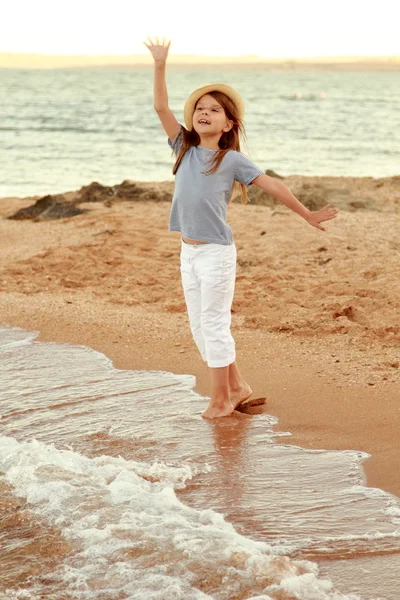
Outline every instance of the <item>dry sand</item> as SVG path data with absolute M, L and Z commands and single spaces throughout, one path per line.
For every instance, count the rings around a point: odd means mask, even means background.
M 259 408 L 279 417 L 279 429 L 292 432 L 290 443 L 311 448 L 358 449 L 373 455 L 365 464 L 367 483 L 400 496 L 400 177 L 376 178 L 285 177 L 285 183 L 306 205 L 330 203 L 341 209 L 338 218 L 327 224 L 327 232 L 318 231 L 283 206 L 252 190 L 252 202 L 246 206 L 233 202 L 228 211 L 238 251 L 238 266 L 232 330 L 236 341 L 238 365 L 258 396 L 268 396 L 267 407 Z M 88 213 L 59 220 L 8 220 L 7 216 L 37 199 L 0 199 L 0 324 L 40 331 L 39 340 L 85 344 L 112 358 L 115 368 L 164 370 L 197 375 L 197 391 L 208 395 L 208 373 L 190 336 L 179 276 L 179 234 L 168 233 L 169 202 L 157 200 L 171 193 L 172 183 L 140 184 L 148 193 L 136 198 L 81 203 Z

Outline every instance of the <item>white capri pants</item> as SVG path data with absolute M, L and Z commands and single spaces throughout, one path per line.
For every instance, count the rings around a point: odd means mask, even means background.
M 212 243 L 202 244 L 189 244 L 182 241 L 181 248 L 181 273 L 182 283 L 192 335 L 203 359 L 211 368 L 225 367 L 235 362 L 235 343 L 230 331 L 231 321 L 231 309 L 234 293 L 236 273 L 236 247 L 234 243 L 230 245 L 224 245 Z

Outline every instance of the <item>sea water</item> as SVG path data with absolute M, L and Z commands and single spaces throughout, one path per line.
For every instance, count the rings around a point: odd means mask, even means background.
M 0 197 L 38 195 L 75 190 L 96 180 L 104 185 L 116 185 L 127 179 L 146 181 L 173 180 L 171 150 L 153 107 L 153 67 L 116 67 L 112 68 L 56 69 L 0 69 L 0 153 L 3 167 L 0 171 Z M 216 67 L 173 66 L 168 69 L 167 76 L 170 106 L 182 124 L 184 101 L 194 89 L 206 83 L 222 81 L 240 90 L 246 104 L 245 123 L 248 144 L 242 148 L 261 169 L 271 169 L 280 174 L 384 177 L 399 174 L 400 114 L 398 107 L 399 72 L 378 70 L 345 72 L 333 71 L 272 71 L 258 66 L 244 69 Z
M 392 495 L 365 485 L 362 463 L 369 456 L 354 449 L 346 451 L 307 450 L 290 445 L 290 432 L 276 432 L 277 419 L 269 414 L 237 415 L 216 421 L 203 420 L 201 414 L 208 400 L 194 392 L 195 377 L 160 371 L 117 370 L 106 356 L 87 347 L 35 341 L 38 333 L 0 326 L 0 496 L 7 493 L 24 515 L 16 526 L 3 525 L 0 531 L 2 573 L 9 576 L 0 582 L 0 598 L 26 600 L 181 600 L 399 600 L 397 577 L 400 564 L 400 500 Z M 50 532 L 31 544 L 22 538 L 24 518 L 35 528 Z M 55 541 L 68 545 L 68 552 L 57 555 Z M 36 565 L 27 578 L 25 567 L 28 560 Z M 47 569 L 48 556 L 52 554 L 52 569 Z

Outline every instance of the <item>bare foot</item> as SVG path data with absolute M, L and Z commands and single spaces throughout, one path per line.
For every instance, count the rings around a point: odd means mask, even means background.
M 211 400 L 208 408 L 201 414 L 205 418 L 214 418 L 228 416 L 232 414 L 235 408 L 230 401 L 221 403 L 213 403 Z
M 230 396 L 230 400 L 235 409 L 243 402 L 248 399 L 252 395 L 253 391 L 251 387 L 247 384 L 245 384 L 245 386 L 236 391 L 231 393 Z

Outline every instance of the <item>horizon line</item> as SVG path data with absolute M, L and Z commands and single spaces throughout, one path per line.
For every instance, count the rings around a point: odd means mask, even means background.
M 352 54 L 287 57 L 262 57 L 256 54 L 231 55 L 171 54 L 168 61 L 168 65 L 180 66 L 199 65 L 248 65 L 293 67 L 306 65 L 323 66 L 332 66 L 332 63 L 342 67 L 349 66 L 364 66 L 373 65 L 400 68 L 400 55 L 350 55 Z M 150 54 L 60 54 L 32 53 L 7 51 L 0 53 L 0 68 L 36 68 L 81 67 L 148 66 L 153 65 L 153 60 Z

